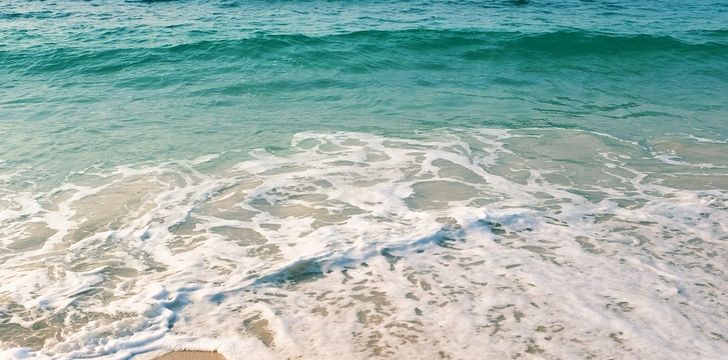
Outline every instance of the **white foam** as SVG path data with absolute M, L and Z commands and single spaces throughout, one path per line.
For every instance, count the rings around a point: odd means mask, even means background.
M 696 354 L 711 359 L 728 350 L 724 325 L 726 320 L 725 287 L 728 194 L 725 189 L 694 191 L 667 187 L 645 169 L 662 166 L 659 154 L 644 168 L 633 164 L 644 152 L 637 144 L 596 133 L 531 129 L 512 131 L 482 129 L 478 131 L 439 130 L 418 141 L 354 133 L 300 133 L 293 136 L 290 150 L 281 156 L 257 149 L 236 165 L 208 172 L 198 167 L 216 159 L 217 154 L 161 164 L 137 164 L 106 171 L 88 170 L 93 180 L 36 193 L 10 193 L 13 207 L 0 211 L 4 252 L 0 266 L 0 314 L 21 327 L 3 330 L 0 357 L 68 359 L 75 358 L 125 359 L 134 356 L 147 359 L 173 349 L 217 350 L 229 358 L 368 358 L 374 355 L 398 358 L 432 358 L 443 356 L 471 359 L 493 356 L 684 358 Z M 52 233 L 41 245 L 23 245 L 48 231 Z M 29 342 L 35 326 L 42 342 Z

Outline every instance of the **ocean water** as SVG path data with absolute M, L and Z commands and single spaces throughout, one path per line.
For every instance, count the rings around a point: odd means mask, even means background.
M 726 359 L 728 350 L 728 1 L 463 1 L 51 1 L 0 2 L 0 359 L 150 359 L 172 349 L 217 350 L 230 359 L 533 359 Z

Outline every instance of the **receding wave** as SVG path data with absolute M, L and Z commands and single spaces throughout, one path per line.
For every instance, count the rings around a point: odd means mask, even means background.
M 302 132 L 294 135 L 285 152 L 254 150 L 246 154 L 213 154 L 193 159 L 88 170 L 58 188 L 36 191 L 17 191 L 0 184 L 0 317 L 0 337 L 11 350 L 0 350 L 0 358 L 80 359 L 163 351 L 168 348 L 216 349 L 230 358 L 278 359 L 287 356 L 330 359 L 333 353 L 357 360 L 384 353 L 390 358 L 439 358 L 443 352 L 472 360 L 541 346 L 554 358 L 569 358 L 569 354 L 590 354 L 605 359 L 615 352 L 614 344 L 629 344 L 635 358 L 688 358 L 697 351 L 712 359 L 726 352 L 724 317 L 728 306 L 718 301 L 727 285 L 728 202 L 724 142 L 676 134 L 641 145 L 607 135 L 576 130 L 528 129 L 516 131 L 476 129 L 429 132 L 419 140 L 359 133 Z M 465 343 L 448 339 L 454 328 Z

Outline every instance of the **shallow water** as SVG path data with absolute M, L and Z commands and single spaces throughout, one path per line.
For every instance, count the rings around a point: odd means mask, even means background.
M 77 2 L 1 3 L 0 9 L 0 358 L 146 358 L 179 347 L 223 352 L 228 358 L 455 358 L 723 358 L 728 351 L 728 247 L 728 28 L 726 2 L 652 3 L 552 1 L 548 2 L 305 2 Z

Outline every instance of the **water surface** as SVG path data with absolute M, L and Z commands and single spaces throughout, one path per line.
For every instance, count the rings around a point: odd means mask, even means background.
M 365 1 L 354 4 L 334 1 L 94 1 L 7 2 L 0 5 L 0 295 L 0 355 L 14 358 L 147 358 L 171 348 L 216 349 L 232 359 L 252 354 L 260 358 L 603 358 L 723 358 L 728 351 L 726 260 L 728 232 L 728 5 L 725 1 L 551 1 Z

